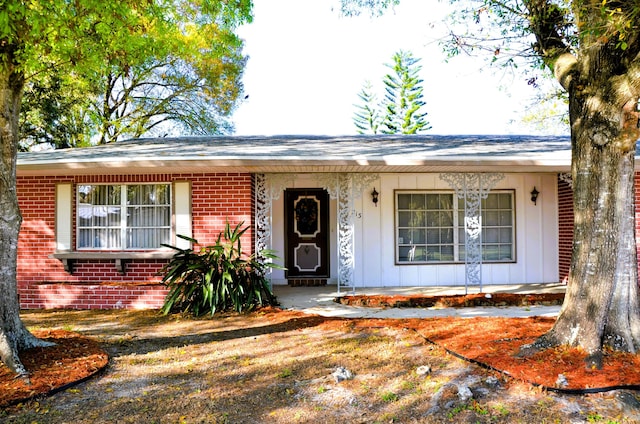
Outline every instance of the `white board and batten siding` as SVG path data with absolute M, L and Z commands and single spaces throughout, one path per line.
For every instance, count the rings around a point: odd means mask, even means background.
M 355 287 L 368 287 L 463 286 L 465 282 L 465 264 L 395 264 L 395 190 L 438 190 L 451 191 L 451 187 L 436 173 L 383 174 L 364 191 L 361 197 L 354 200 L 355 258 L 354 283 Z M 483 263 L 482 268 L 482 280 L 484 285 L 501 284 L 558 283 L 558 210 L 556 174 L 536 174 L 514 173 L 506 175 L 493 189 L 514 190 L 515 216 L 515 261 L 508 263 Z M 279 252 L 284 252 L 284 219 L 283 196 L 273 201 L 272 218 L 272 246 Z M 331 199 L 330 208 L 331 244 L 330 248 L 331 266 L 330 283 L 336 283 L 338 261 L 337 246 L 337 202 Z M 320 187 L 311 175 L 298 175 L 293 187 Z M 274 271 L 273 284 L 286 284 L 283 271 Z M 372 203 L 370 193 L 374 187 L 380 193 L 377 207 Z M 530 192 L 535 187 L 540 192 L 536 205 L 530 199 Z

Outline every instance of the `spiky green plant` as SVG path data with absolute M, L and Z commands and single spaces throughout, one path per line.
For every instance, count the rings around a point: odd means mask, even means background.
M 252 310 L 257 307 L 278 305 L 277 298 L 273 293 L 266 275 L 269 268 L 282 268 L 276 264 L 268 260 L 278 260 L 273 251 L 265 250 L 259 252 L 260 261 L 255 255 L 246 256 L 241 249 L 241 237 L 250 227 L 241 228 L 242 221 L 233 230 L 227 221 L 224 231 L 220 233 L 214 245 L 201 247 L 197 253 L 190 249 L 182 249 L 174 246 L 164 245 L 178 251 L 161 272 L 163 276 L 162 283 L 170 288 L 161 311 L 165 315 L 171 312 L 192 313 L 195 317 L 208 313 L 212 315 L 216 312 L 233 310 L 239 312 Z M 183 239 L 189 240 L 194 245 L 198 244 L 197 240 L 179 235 Z

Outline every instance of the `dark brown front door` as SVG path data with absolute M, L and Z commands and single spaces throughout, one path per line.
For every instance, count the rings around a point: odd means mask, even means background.
M 286 264 L 288 277 L 328 277 L 329 268 L 328 257 L 328 206 L 329 200 L 328 193 L 321 189 L 286 189 L 285 194 Z

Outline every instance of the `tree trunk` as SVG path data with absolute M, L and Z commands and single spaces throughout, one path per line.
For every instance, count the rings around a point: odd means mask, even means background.
M 571 127 L 574 222 L 574 235 L 571 266 L 565 299 L 557 320 L 553 328 L 531 345 L 523 347 L 523 353 L 563 344 L 582 347 L 588 354 L 586 366 L 600 368 L 602 364 L 602 346 L 609 346 L 616 350 L 635 353 L 640 345 L 640 317 L 638 303 L 637 256 L 635 230 L 634 156 L 638 130 L 637 97 L 630 96 L 621 100 L 621 93 L 626 80 L 613 72 L 614 61 L 600 50 L 593 49 L 590 56 L 579 62 L 572 82 L 568 88 Z
M 22 377 L 27 377 L 28 373 L 17 355 L 22 350 L 38 346 L 48 346 L 52 344 L 37 339 L 27 331 L 19 316 L 20 311 L 16 277 L 18 236 L 22 219 L 18 204 L 16 189 L 16 168 L 18 137 L 18 120 L 21 97 L 24 82 L 21 75 L 11 71 L 12 64 L 0 63 L 0 135 L 0 291 L 1 295 L 0 300 L 0 360 L 8 367 Z

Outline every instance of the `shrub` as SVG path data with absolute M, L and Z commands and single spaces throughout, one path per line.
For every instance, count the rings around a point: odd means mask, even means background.
M 207 313 L 212 315 L 217 311 L 233 310 L 239 312 L 252 310 L 257 307 L 279 305 L 276 298 L 265 275 L 269 268 L 282 268 L 275 264 L 259 260 L 255 255 L 247 256 L 242 252 L 240 238 L 249 228 L 240 229 L 243 223 L 238 224 L 233 230 L 227 222 L 224 231 L 219 234 L 214 245 L 202 247 L 197 253 L 190 249 L 181 249 L 174 246 L 164 245 L 178 251 L 161 271 L 163 275 L 162 283 L 170 288 L 161 311 L 165 315 L 171 312 L 190 313 L 197 317 Z M 278 259 L 270 250 L 258 252 L 260 259 L 273 260 Z M 180 235 L 178 236 L 197 245 L 197 240 Z

